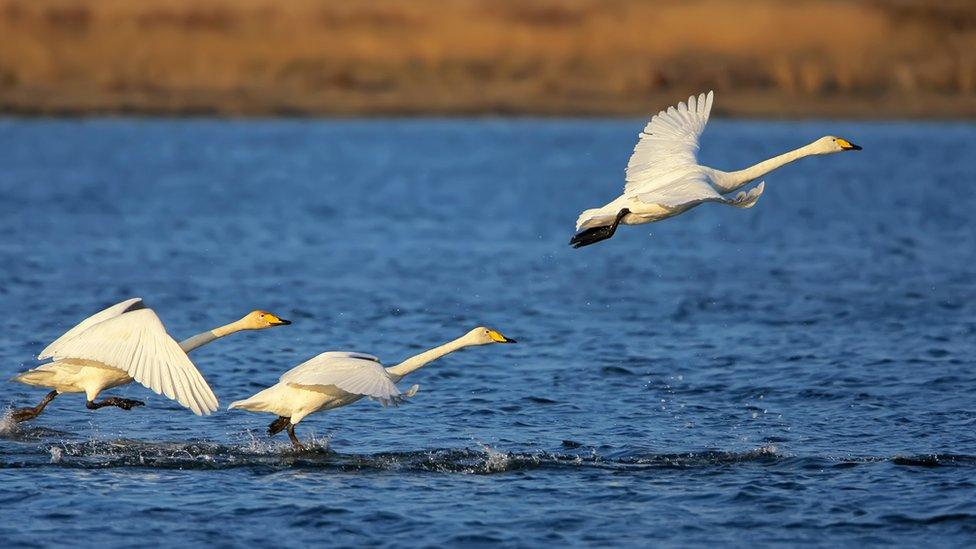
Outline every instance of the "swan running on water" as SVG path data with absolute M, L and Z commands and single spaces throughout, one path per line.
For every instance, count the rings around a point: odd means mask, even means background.
M 299 365 L 283 374 L 276 385 L 262 391 L 247 399 L 234 402 L 228 408 L 276 414 L 278 418 L 267 428 L 270 437 L 285 429 L 295 449 L 305 449 L 295 434 L 295 426 L 309 414 L 348 405 L 367 396 L 385 405 L 398 404 L 416 393 L 420 386 L 414 385 L 402 394 L 395 384 L 406 375 L 446 355 L 467 347 L 499 343 L 516 343 L 497 331 L 479 326 L 457 339 L 419 354 L 392 367 L 384 368 L 377 357 L 362 353 L 339 351 L 325 352 Z
M 740 192 L 733 197 L 727 195 L 776 169 L 803 157 L 862 149 L 846 140 L 833 136 L 825 136 L 807 145 L 739 171 L 725 172 L 698 164 L 696 153 L 699 148 L 699 139 L 707 123 L 714 97 L 711 91 L 688 100 L 655 115 L 642 131 L 626 169 L 626 184 L 622 195 L 603 207 L 583 211 L 576 222 L 577 233 L 569 243 L 577 249 L 612 237 L 619 224 L 634 225 L 656 222 L 682 213 L 704 202 L 715 202 L 741 208 L 752 208 L 764 190 L 763 181 L 747 192 Z
M 291 323 L 265 311 L 254 311 L 237 321 L 197 335 L 178 343 L 170 337 L 155 312 L 145 306 L 140 298 L 133 298 L 114 305 L 84 320 L 52 343 L 38 355 L 39 361 L 50 357 L 55 360 L 15 376 L 13 380 L 30 385 L 53 388 L 37 406 L 15 410 L 11 416 L 14 421 L 21 422 L 35 418 L 60 392 L 86 393 L 86 407 L 93 410 L 106 406 L 116 406 L 125 410 L 144 405 L 142 401 L 110 397 L 95 403 L 95 398 L 104 390 L 136 381 L 155 392 L 178 402 L 198 415 L 210 414 L 218 408 L 218 400 L 186 353 L 217 339 L 242 330 L 259 330 Z

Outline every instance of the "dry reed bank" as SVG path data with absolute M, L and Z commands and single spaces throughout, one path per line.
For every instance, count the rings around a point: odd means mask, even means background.
M 334 0 L 0 0 L 0 111 L 29 114 L 112 112 L 184 114 L 400 114 L 431 113 L 640 114 L 693 92 L 714 87 L 722 96 L 718 106 L 723 114 L 777 116 L 976 116 L 976 2 L 969 0 L 795 0 L 658 0 Z

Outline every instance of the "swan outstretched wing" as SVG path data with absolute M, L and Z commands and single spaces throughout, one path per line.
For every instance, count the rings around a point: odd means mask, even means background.
M 217 409 L 218 401 L 207 383 L 178 343 L 169 336 L 157 315 L 149 308 L 134 310 L 127 308 L 128 312 L 97 322 L 80 333 L 64 341 L 57 341 L 44 351 L 57 360 L 70 358 L 92 360 L 123 371 L 140 383 L 155 392 L 175 400 L 198 415 L 209 414 Z
M 137 309 L 143 307 L 142 298 L 131 298 L 103 310 L 87 318 L 69 330 L 45 348 L 37 357 L 40 361 L 53 356 L 52 351 L 56 347 L 77 336 L 89 328 L 101 322 L 118 316 L 131 309 Z
M 643 197 L 655 191 L 665 191 L 671 187 L 681 187 L 684 193 L 699 194 L 708 192 L 700 185 L 692 184 L 694 180 L 710 187 L 699 169 L 696 154 L 699 148 L 699 139 L 708 121 L 713 101 L 713 92 L 692 97 L 653 116 L 642 132 L 626 169 L 625 195 L 639 196 L 642 201 L 647 202 Z M 682 193 L 680 188 L 676 193 Z
M 748 191 L 741 191 L 733 197 L 726 197 L 717 192 L 709 183 L 693 178 L 685 180 L 679 180 L 675 184 L 663 189 L 659 189 L 638 195 L 641 202 L 659 204 L 668 208 L 686 208 L 706 202 L 715 202 L 739 208 L 751 208 L 757 201 L 764 190 L 764 181 Z
M 689 175 L 685 177 L 675 180 L 670 185 L 642 192 L 638 190 L 637 198 L 641 201 L 648 204 L 657 204 L 669 208 L 677 208 L 707 201 L 724 201 L 723 197 L 706 181 L 702 177 L 695 175 Z
M 332 351 L 321 354 L 299 365 L 281 376 L 280 382 L 292 385 L 314 387 L 335 387 L 349 393 L 371 397 L 385 405 L 399 403 L 403 396 L 376 357 L 359 353 L 341 352 Z

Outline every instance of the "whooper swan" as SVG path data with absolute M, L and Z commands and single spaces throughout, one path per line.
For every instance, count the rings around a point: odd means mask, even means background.
M 217 409 L 218 401 L 205 380 L 186 354 L 214 340 L 242 330 L 258 330 L 291 323 L 265 311 L 254 311 L 237 321 L 197 335 L 178 343 L 169 336 L 157 315 L 138 298 L 132 298 L 110 307 L 84 320 L 52 343 L 38 355 L 39 361 L 50 357 L 55 360 L 15 376 L 14 381 L 53 389 L 37 406 L 15 410 L 11 417 L 17 422 L 33 419 L 60 393 L 86 393 L 86 407 L 93 410 L 106 406 L 116 406 L 125 410 L 144 405 L 142 401 L 111 397 L 95 403 L 95 398 L 104 390 L 136 381 L 155 392 L 178 402 L 198 415 L 209 414 Z
M 282 374 L 277 384 L 247 399 L 234 402 L 228 408 L 270 413 L 279 416 L 269 425 L 268 432 L 270 437 L 285 429 L 295 449 L 304 450 L 295 433 L 295 426 L 309 414 L 345 406 L 368 396 L 384 405 L 397 404 L 415 394 L 419 388 L 416 384 L 402 394 L 395 385 L 403 377 L 437 359 L 466 347 L 500 343 L 516 343 L 497 331 L 479 326 L 459 338 L 410 358 L 395 366 L 384 368 L 377 357 L 362 353 L 338 351 L 325 352 Z
M 618 224 L 635 225 L 659 221 L 682 213 L 704 202 L 715 202 L 741 208 L 752 208 L 764 190 L 763 181 L 747 192 L 740 192 L 733 197 L 725 196 L 778 168 L 806 156 L 830 154 L 862 148 L 838 137 L 825 136 L 807 145 L 739 171 L 725 172 L 697 164 L 696 152 L 699 148 L 699 140 L 708 120 L 714 96 L 711 91 L 688 100 L 655 115 L 642 131 L 626 169 L 626 184 L 622 195 L 603 207 L 584 210 L 577 219 L 577 233 L 569 243 L 575 248 L 583 247 L 612 237 Z

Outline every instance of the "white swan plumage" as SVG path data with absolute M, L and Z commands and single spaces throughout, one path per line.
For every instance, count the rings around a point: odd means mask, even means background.
M 403 397 L 378 358 L 369 354 L 341 351 L 329 351 L 321 354 L 297 366 L 280 377 L 278 382 L 293 386 L 309 388 L 318 391 L 329 391 L 334 387 L 348 393 L 370 397 L 386 405 L 399 403 Z
M 136 381 L 156 393 L 164 395 L 199 415 L 210 414 L 218 408 L 218 400 L 202 375 L 189 358 L 187 352 L 218 338 L 243 329 L 258 329 L 291 323 L 265 311 L 255 311 L 238 321 L 178 343 L 167 332 L 162 322 L 153 310 L 146 307 L 141 298 L 132 298 L 107 308 L 83 320 L 40 352 L 37 358 L 54 360 L 15 376 L 14 381 L 54 389 L 40 405 L 14 411 L 15 421 L 35 418 L 51 400 L 62 392 L 86 392 L 87 406 L 93 409 L 108 405 L 129 409 L 143 404 L 135 400 L 112 398 L 96 404 L 95 399 L 104 390 Z
M 505 337 L 498 331 L 483 327 L 479 327 L 450 342 L 419 354 L 395 366 L 384 368 L 378 358 L 369 354 L 345 351 L 330 351 L 322 353 L 281 374 L 278 383 L 246 399 L 233 402 L 228 409 L 242 409 L 254 412 L 271 413 L 279 417 L 267 428 L 270 436 L 285 429 L 294 447 L 299 450 L 304 448 L 294 432 L 295 426 L 309 414 L 348 405 L 365 397 L 378 401 L 385 406 L 398 404 L 417 393 L 419 386 L 415 384 L 403 393 L 395 386 L 404 376 L 443 356 L 466 347 L 498 343 L 515 343 L 515 340 Z
M 611 237 L 619 224 L 634 225 L 654 222 L 677 215 L 705 202 L 714 202 L 740 208 L 749 208 L 755 205 L 764 189 L 764 181 L 748 191 L 730 194 L 766 174 L 797 159 L 807 156 L 862 149 L 844 139 L 833 136 L 825 136 L 805 146 L 739 171 L 725 172 L 700 165 L 697 158 L 700 138 L 708 122 L 715 94 L 710 91 L 688 99 L 654 115 L 640 134 L 626 169 L 626 180 L 623 194 L 603 207 L 584 210 L 576 221 L 577 233 L 569 243 L 575 247 L 583 247 Z
M 56 360 L 75 360 L 95 362 L 120 370 L 154 392 L 175 400 L 198 415 L 209 414 L 217 409 L 218 402 L 216 397 L 202 375 L 179 345 L 166 331 L 162 323 L 153 310 L 146 308 L 138 310 L 126 312 L 96 323 L 70 338 L 48 347 L 42 354 Z M 91 400 L 98 394 L 93 394 Z

